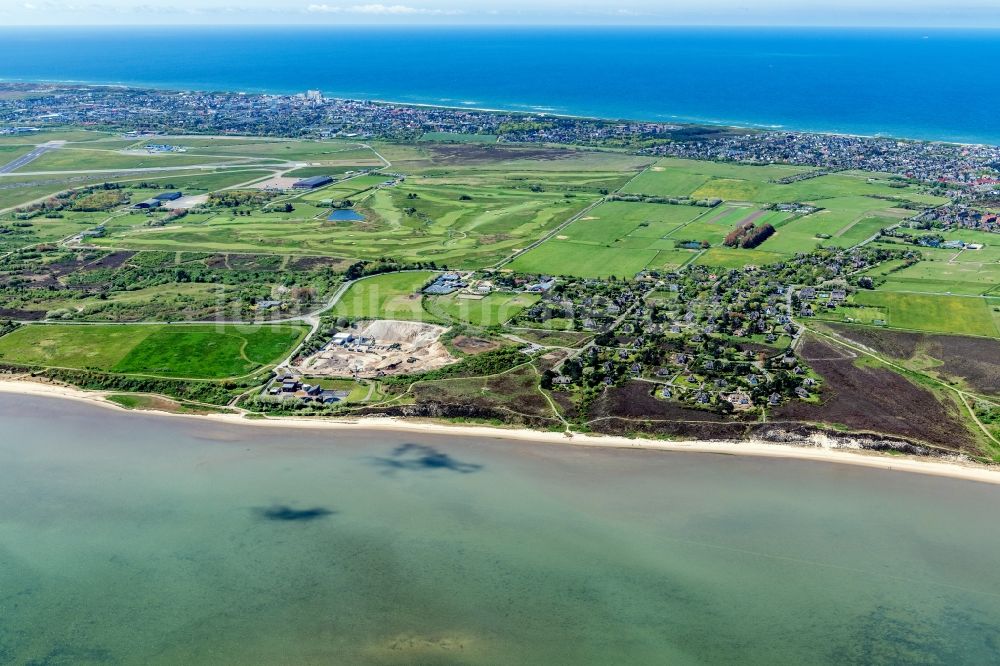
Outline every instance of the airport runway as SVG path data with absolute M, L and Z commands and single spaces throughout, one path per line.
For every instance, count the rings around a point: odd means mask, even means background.
M 50 150 L 62 147 L 64 142 L 60 141 L 52 141 L 38 146 L 30 152 L 21 156 L 5 165 L 0 167 L 0 174 L 10 173 L 28 164 Z

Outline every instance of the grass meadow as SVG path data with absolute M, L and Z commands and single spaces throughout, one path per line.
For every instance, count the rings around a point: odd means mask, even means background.
M 330 314 L 355 319 L 390 319 L 423 321 L 435 319 L 423 309 L 421 289 L 431 281 L 437 273 L 430 271 L 410 271 L 408 272 L 381 274 L 359 280 L 349 287 L 334 307 Z
M 0 361 L 23 365 L 94 370 L 122 374 L 199 379 L 221 379 L 245 375 L 280 361 L 304 336 L 308 329 L 298 325 L 116 325 L 73 325 L 41 324 L 21 327 L 0 339 Z
M 915 330 L 992 337 L 1000 335 L 992 309 L 1000 305 L 1000 300 L 971 296 L 956 296 L 880 291 L 862 291 L 856 295 L 855 302 L 863 306 L 878 308 L 885 313 L 885 321 L 892 327 Z
M 482 298 L 462 298 L 457 294 L 440 297 L 428 297 L 425 302 L 425 308 L 432 313 L 441 312 L 447 319 L 480 327 L 485 327 L 503 324 L 519 314 L 523 309 L 532 305 L 538 301 L 540 296 L 536 294 L 515 293 L 492 293 Z

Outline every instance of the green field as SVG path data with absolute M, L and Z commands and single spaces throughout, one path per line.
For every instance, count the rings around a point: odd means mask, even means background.
M 666 237 L 678 228 L 705 213 L 705 209 L 691 206 L 681 206 L 625 202 L 607 202 L 596 207 L 585 216 L 565 229 L 562 233 L 568 241 L 604 245 L 620 242 L 627 237 L 655 240 Z
M 356 165 L 342 165 L 338 166 L 325 166 L 303 167 L 292 170 L 285 173 L 285 177 L 306 178 L 316 176 L 328 175 L 334 177 L 342 177 L 348 172 L 367 171 L 371 170 L 372 166 Z
M 855 245 L 875 235 L 880 228 L 889 226 L 914 213 L 896 207 L 905 202 L 929 205 L 944 203 L 945 199 L 923 193 L 915 186 L 891 187 L 888 181 L 863 172 L 844 172 L 803 179 L 788 184 L 776 182 L 786 177 L 809 173 L 813 169 L 783 165 L 755 166 L 670 158 L 662 160 L 627 185 L 625 192 L 668 197 L 685 197 L 764 204 L 783 203 L 805 203 L 821 208 L 819 212 L 795 219 L 786 214 L 776 214 L 754 220 L 756 224 L 770 223 L 779 231 L 759 249 L 772 253 L 787 254 L 810 251 L 818 245 L 848 247 Z M 703 225 L 704 218 L 684 229 L 684 234 L 692 240 L 703 240 L 717 246 L 726 232 L 719 227 L 733 227 L 738 221 L 737 212 L 724 219 L 713 219 L 714 226 Z M 736 267 L 739 258 L 730 255 L 727 265 Z
M 748 263 L 759 264 L 779 260 L 782 255 L 771 252 L 722 251 L 721 244 L 726 235 L 740 222 L 750 220 L 759 225 L 767 223 L 779 226 L 790 214 L 743 205 L 708 208 L 685 205 L 656 204 L 615 201 L 601 204 L 563 230 L 560 234 L 527 253 L 516 258 L 510 266 L 515 270 L 583 277 L 630 277 L 644 269 L 672 270 L 682 265 L 692 257 L 690 251 L 679 247 L 683 242 L 706 243 L 721 251 L 711 253 L 711 257 L 719 266 L 738 267 Z
M 353 319 L 390 319 L 423 321 L 435 319 L 424 310 L 420 290 L 433 279 L 436 273 L 429 271 L 410 271 L 412 272 L 390 273 L 361 279 L 352 285 L 337 302 L 331 313 Z
M 34 176 L 12 176 L 0 178 L 0 209 L 17 206 L 61 191 L 96 183 L 113 182 L 128 185 L 139 182 L 158 183 L 162 188 L 181 189 L 187 194 L 199 194 L 267 177 L 273 172 L 256 169 L 233 168 L 215 172 L 206 170 L 157 173 L 133 174 L 110 179 L 107 174 L 79 174 L 63 176 L 44 175 Z M 47 224 L 49 220 L 34 220 L 38 224 Z M 137 201 L 141 191 L 136 191 L 134 197 Z
M 631 250 L 575 243 L 564 240 L 553 239 L 518 257 L 508 267 L 519 272 L 547 274 L 559 276 L 598 277 L 632 277 L 655 261 L 659 252 L 655 250 Z
M 425 306 L 428 311 L 433 313 L 439 310 L 449 319 L 481 327 L 503 324 L 517 315 L 525 308 L 537 302 L 540 297 L 536 294 L 516 293 L 492 293 L 480 299 L 468 298 L 460 298 L 458 294 L 440 297 L 429 297 Z
M 23 173 L 27 172 L 60 171 L 134 169 L 187 166 L 207 164 L 223 164 L 244 161 L 237 157 L 208 157 L 183 153 L 150 154 L 144 153 L 127 154 L 114 150 L 100 150 L 67 147 L 50 151 L 16 171 Z
M 818 245 L 825 246 L 850 247 L 870 238 L 882 228 L 897 223 L 903 214 L 895 211 L 892 203 L 865 197 L 849 197 L 824 200 L 816 204 L 825 207 L 821 211 L 792 220 L 778 227 L 775 235 L 766 241 L 762 248 L 769 251 L 790 254 L 810 251 Z
M 97 245 L 117 249 L 321 255 L 365 260 L 390 255 L 406 261 L 430 261 L 453 268 L 476 268 L 495 263 L 536 239 L 609 191 L 622 186 L 649 158 L 582 150 L 517 148 L 459 144 L 422 144 L 402 145 L 378 144 L 393 159 L 409 158 L 411 168 L 405 181 L 394 187 L 371 189 L 388 178 L 377 174 L 354 178 L 293 197 L 294 213 L 278 213 L 278 208 L 233 212 L 225 209 L 208 215 L 192 215 L 168 225 L 150 224 L 164 214 L 117 216 L 107 227 L 107 236 L 92 241 Z M 355 144 L 237 139 L 227 141 L 205 137 L 166 137 L 162 139 L 215 154 L 282 155 L 287 151 L 315 156 L 330 153 L 340 156 L 358 149 Z M 365 219 L 356 223 L 328 223 L 327 201 L 350 198 Z M 206 191 L 179 177 L 156 175 L 157 181 L 194 192 Z M 221 187 L 268 175 L 265 171 L 249 172 L 243 167 L 245 179 L 220 183 Z M 54 231 L 37 237 L 35 242 L 60 238 Z M 335 172 L 336 167 L 310 166 L 303 169 Z M 465 150 L 474 151 L 467 160 L 462 156 Z M 174 156 L 192 158 L 197 155 L 188 153 Z M 61 227 L 59 231 L 73 232 L 73 227 Z M 670 244 L 655 249 L 673 249 Z M 666 219 L 654 224 L 667 225 Z
M 886 282 L 878 288 L 885 291 L 904 291 L 964 295 L 982 295 L 996 289 L 1000 283 L 1000 264 L 982 264 L 967 262 L 923 261 L 891 274 L 887 277 Z
M 724 199 L 744 200 L 762 203 L 791 202 L 818 202 L 829 199 L 863 196 L 867 197 L 878 196 L 897 198 L 923 203 L 942 203 L 943 199 L 920 193 L 916 187 L 894 188 L 880 181 L 872 182 L 865 176 L 838 174 L 820 176 L 786 184 L 768 182 L 766 173 L 756 176 L 752 173 L 747 175 L 737 172 L 740 177 L 710 182 L 692 194 L 697 197 L 717 196 Z M 797 167 L 741 167 L 746 169 L 763 170 L 779 169 L 785 171 Z
M 117 139 L 117 135 L 101 131 L 64 128 L 66 129 L 54 129 L 31 133 L 0 136 L 0 144 L 15 144 L 35 146 L 49 141 L 58 140 L 70 142 L 87 142 L 113 140 Z
M 732 269 L 737 269 L 749 265 L 759 266 L 778 262 L 784 259 L 785 255 L 759 250 L 719 247 L 710 249 L 696 259 L 695 264 Z
M 244 375 L 280 361 L 304 336 L 308 329 L 304 326 L 290 325 L 244 326 L 224 325 L 54 325 L 26 325 L 0 339 L 0 361 L 25 365 L 96 370 L 115 373 L 198 379 L 219 379 Z
M 716 197 L 733 200 L 767 201 L 759 197 L 757 190 L 770 179 L 775 179 L 809 171 L 808 167 L 796 167 L 780 165 L 770 166 L 748 166 L 714 162 L 669 158 L 660 161 L 629 184 L 624 191 L 630 193 L 638 193 L 657 196 L 676 197 L 691 196 L 695 198 Z
M 1000 306 L 1000 300 L 965 296 L 951 296 L 875 291 L 860 291 L 854 301 L 860 305 L 877 308 L 884 312 L 886 322 L 893 327 L 925 331 L 996 337 L 1000 334 L 992 308 Z

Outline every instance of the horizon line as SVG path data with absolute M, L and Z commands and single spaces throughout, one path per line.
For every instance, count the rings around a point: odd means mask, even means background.
M 605 23 L 492 23 L 472 22 L 407 24 L 378 22 L 274 23 L 253 22 L 237 23 L 221 23 L 159 22 L 154 26 L 146 20 L 126 23 L 103 24 L 57 23 L 9 23 L 0 29 L 38 28 L 85 29 L 147 28 L 154 31 L 163 27 L 207 28 L 309 28 L 316 29 L 342 27 L 356 27 L 398 29 L 437 29 L 460 28 L 525 29 L 555 28 L 568 29 L 592 28 L 611 29 L 632 29 L 645 30 L 667 28 L 696 29 L 812 29 L 847 30 L 943 31 L 947 30 L 1000 31 L 1000 25 L 970 25 L 964 24 L 927 26 L 918 25 L 862 24 L 842 24 L 784 23 L 776 24 L 764 23 L 716 24 L 694 23 L 616 23 L 609 25 Z

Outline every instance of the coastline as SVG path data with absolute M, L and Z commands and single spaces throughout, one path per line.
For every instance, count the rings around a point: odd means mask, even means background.
M 772 458 L 784 458 L 808 461 L 851 465 L 898 472 L 913 473 L 1000 485 L 1000 470 L 956 460 L 924 460 L 913 457 L 895 457 L 875 452 L 820 446 L 794 445 L 756 441 L 697 440 L 675 441 L 630 438 L 576 433 L 569 437 L 562 433 L 539 431 L 521 428 L 509 429 L 478 425 L 453 425 L 388 417 L 368 417 L 352 419 L 290 417 L 249 419 L 237 414 L 210 414 L 202 415 L 180 414 L 157 410 L 131 410 L 106 400 L 105 396 L 121 392 L 107 391 L 87 391 L 63 385 L 16 379 L 0 379 L 0 393 L 70 400 L 108 409 L 237 426 L 307 430 L 369 430 L 529 442 L 543 445 L 678 452 L 707 453 Z
M 598 115 L 549 110 L 541 105 L 479 106 L 477 102 L 473 104 L 449 104 L 444 101 L 421 102 L 362 95 L 350 96 L 333 91 L 328 99 L 340 102 L 364 102 L 392 106 L 547 117 L 568 120 L 579 120 L 612 123 L 656 123 L 676 126 L 735 130 L 749 132 L 774 132 L 867 139 L 886 139 L 917 143 L 944 144 L 971 147 L 1000 145 L 1000 140 L 975 140 L 909 136 L 892 132 L 828 130 L 754 121 L 728 121 L 673 114 L 653 114 L 657 117 L 639 115 L 629 116 Z M 59 85 L 188 93 L 272 95 L 293 95 L 294 91 L 271 88 L 244 87 L 240 88 L 204 88 L 183 84 L 172 84 L 160 82 L 106 82 L 90 80 L 35 79 L 0 76 L 0 84 Z

